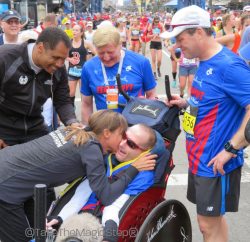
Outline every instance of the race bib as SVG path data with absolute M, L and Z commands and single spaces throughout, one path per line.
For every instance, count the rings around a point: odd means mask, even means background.
M 160 34 L 160 29 L 158 28 L 154 28 L 153 30 L 153 34 Z
M 197 117 L 198 109 L 198 107 L 189 106 L 186 110 L 184 114 L 182 123 L 184 131 L 189 134 L 194 135 L 194 130 Z
M 140 33 L 140 31 L 138 30 L 132 30 L 132 35 L 134 36 L 138 36 Z
M 76 67 L 70 67 L 69 70 L 69 74 L 70 76 L 79 77 L 80 78 L 81 77 L 82 69 L 83 68 L 78 67 L 74 66 Z
M 108 88 L 106 94 L 106 100 L 107 108 L 110 109 L 117 109 L 118 107 L 118 89 L 114 88 Z
M 196 62 L 195 58 L 191 59 L 183 58 L 183 64 L 186 65 L 191 65 L 196 63 Z

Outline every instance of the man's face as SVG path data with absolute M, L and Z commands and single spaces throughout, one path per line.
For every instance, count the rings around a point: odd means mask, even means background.
M 142 134 L 142 133 L 139 135 L 134 132 L 130 129 L 128 129 L 125 136 L 120 143 L 118 151 L 116 153 L 116 157 L 119 162 L 123 162 L 135 159 L 136 158 L 144 151 L 145 151 L 145 139 L 147 139 L 147 134 Z
M 63 42 L 59 42 L 56 47 L 52 50 L 50 49 L 46 49 L 43 43 L 38 43 L 37 46 L 39 54 L 39 58 L 35 64 L 49 73 L 51 73 L 51 74 L 64 65 L 65 60 L 68 56 L 69 50 L 65 45 Z
M 199 45 L 198 37 L 196 33 L 196 32 L 192 35 L 190 35 L 186 30 L 184 31 L 176 37 L 176 47 L 181 49 L 185 57 L 185 58 L 189 59 L 196 58 L 199 56 L 199 48 L 198 43 Z
M 4 21 L 1 22 L 2 30 L 3 28 L 4 33 L 8 35 L 17 36 L 20 30 L 20 25 L 21 27 L 19 19 L 15 18 L 11 18 L 11 19 Z
M 109 44 L 102 47 L 96 48 L 97 52 L 98 55 L 100 59 L 104 65 L 104 66 L 108 67 L 112 67 L 114 65 L 119 62 L 121 54 L 121 45 L 116 46 L 115 44 Z

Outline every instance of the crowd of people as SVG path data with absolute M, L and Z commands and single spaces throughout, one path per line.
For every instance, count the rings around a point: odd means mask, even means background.
M 34 29 L 22 30 L 21 16 L 16 10 L 9 10 L 1 13 L 0 56 L 0 207 L 0 215 L 7 219 L 0 222 L 0 241 L 5 242 L 26 242 L 32 239 L 24 231 L 29 227 L 33 227 L 33 202 L 32 195 L 34 184 L 45 183 L 49 188 L 47 194 L 48 207 L 55 198 L 54 187 L 85 175 L 87 179 L 80 186 L 76 193 L 79 206 L 72 212 L 70 202 L 55 220 L 48 221 L 48 227 L 63 221 L 66 217 L 83 209 L 89 202 L 100 201 L 105 206 L 102 223 L 105 228 L 117 230 L 119 223 L 118 212 L 131 194 L 136 194 L 153 185 L 154 169 L 157 157 L 153 150 L 161 138 L 148 126 L 140 124 L 128 128 L 126 119 L 121 115 L 122 109 L 120 104 L 126 104 L 126 99 L 118 92 L 117 77 L 121 80 L 122 89 L 130 96 L 157 99 L 156 87 L 166 69 L 162 62 L 162 49 L 166 48 L 170 54 L 172 75 L 172 87 L 177 88 L 179 82 L 179 95 L 173 95 L 173 100 L 166 100 L 166 105 L 170 106 L 177 105 L 183 112 L 183 129 L 186 134 L 186 143 L 188 158 L 188 180 L 187 199 L 196 205 L 198 223 L 205 242 L 228 242 L 228 230 L 225 218 L 225 212 L 238 212 L 241 172 L 244 163 L 243 150 L 248 144 L 245 138 L 245 129 L 250 116 L 250 66 L 250 6 L 246 6 L 240 14 L 233 12 L 223 14 L 219 12 L 212 13 L 197 6 L 190 6 L 179 10 L 174 14 L 144 14 L 139 16 L 118 12 L 114 15 L 107 15 L 96 14 L 95 18 L 83 18 L 69 14 L 58 16 L 52 13 L 46 15 L 39 25 Z M 78 82 L 81 95 L 81 121 L 77 119 L 75 112 L 75 96 Z M 117 166 L 122 175 L 111 184 L 107 176 L 113 178 L 113 168 Z M 104 234 L 103 241 L 117 241 L 117 238 Z M 65 126 L 66 130 L 56 128 L 61 123 Z M 110 217 L 110 210 L 115 211 L 114 215 Z

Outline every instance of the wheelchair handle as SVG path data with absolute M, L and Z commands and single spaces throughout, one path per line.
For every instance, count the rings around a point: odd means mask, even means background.
M 128 102 L 130 99 L 129 95 L 125 92 L 124 91 L 122 88 L 120 74 L 117 74 L 116 77 L 117 85 L 119 93 L 121 93 Z
M 169 76 L 167 75 L 165 75 L 165 89 L 168 100 L 168 101 L 172 100 L 172 97 L 170 89 L 170 85 Z

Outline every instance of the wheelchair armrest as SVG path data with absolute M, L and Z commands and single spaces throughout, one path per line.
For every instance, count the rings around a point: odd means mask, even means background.
M 152 209 L 164 200 L 165 189 L 161 187 L 152 187 L 147 190 L 141 193 L 136 196 L 131 196 L 130 198 L 125 204 L 121 210 L 119 214 L 120 221 L 119 230 L 120 231 L 128 231 L 133 228 L 134 229 L 138 231 L 140 227 L 149 213 L 150 213 Z M 131 235 L 121 232 L 123 233 L 118 233 L 122 236 L 120 236 L 118 241 L 124 241 L 125 236 L 128 240 L 125 241 L 131 241 L 130 236 Z

